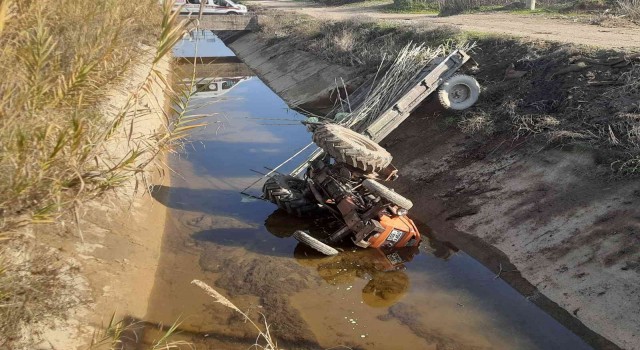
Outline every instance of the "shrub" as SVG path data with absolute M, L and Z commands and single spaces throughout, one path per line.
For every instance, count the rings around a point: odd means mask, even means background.
M 364 2 L 367 0 L 313 0 L 313 1 L 332 6 L 342 5 L 354 3 Z
M 480 7 L 481 3 L 477 0 L 440 0 L 440 16 L 446 16 L 453 15 L 462 13 L 477 9 Z
M 636 21 L 640 21 L 640 0 L 617 0 L 617 4 L 620 12 L 625 15 L 630 19 Z
M 401 10 L 439 10 L 439 5 L 437 0 L 394 0 L 394 8 Z

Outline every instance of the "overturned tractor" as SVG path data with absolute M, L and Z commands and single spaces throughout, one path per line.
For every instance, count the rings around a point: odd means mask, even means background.
M 352 110 L 342 112 L 351 118 L 342 121 L 343 125 L 306 122 L 313 134 L 313 140 L 319 148 L 312 156 L 289 175 L 279 174 L 271 176 L 263 185 L 263 197 L 289 213 L 298 216 L 316 215 L 323 211 L 333 214 L 343 224 L 341 228 L 326 237 L 317 239 L 302 231 L 296 231 L 295 238 L 325 254 L 333 255 L 338 253 L 331 245 L 348 238 L 357 246 L 387 249 L 416 246 L 420 243 L 421 237 L 414 223 L 407 215 L 413 202 L 382 184 L 397 179 L 397 169 L 391 164 L 392 156 L 377 143 L 389 134 L 401 123 L 431 94 L 437 91 L 439 100 L 445 109 L 462 110 L 470 107 L 479 99 L 480 85 L 472 76 L 455 73 L 464 68 L 471 70 L 477 65 L 463 50 L 455 50 L 445 57 L 430 59 L 424 67 L 406 69 L 407 65 L 400 58 L 408 55 L 400 55 L 378 84 L 364 84 L 354 93 L 353 102 L 359 106 Z M 405 53 L 414 53 L 416 58 L 420 57 L 421 50 L 409 46 L 404 49 Z M 404 77 L 398 82 L 397 76 Z
M 381 183 L 395 179 L 398 171 L 391 164 L 392 156 L 378 144 L 356 132 L 335 124 L 323 124 L 314 127 L 313 140 L 324 152 L 324 156 L 313 161 L 308 167 L 302 179 L 287 175 L 277 174 L 268 179 L 263 186 L 264 197 L 292 215 L 303 216 L 316 215 L 324 211 L 332 214 L 344 223 L 342 227 L 323 240 L 319 240 L 301 231 L 295 232 L 294 237 L 328 256 L 338 253 L 331 245 L 349 237 L 354 244 L 361 247 L 385 248 L 415 246 L 419 244 L 421 237 L 413 221 L 407 217 L 407 212 L 413 206 L 412 202 Z

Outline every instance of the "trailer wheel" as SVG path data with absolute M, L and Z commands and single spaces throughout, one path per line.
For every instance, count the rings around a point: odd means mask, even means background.
M 379 196 L 393 204 L 399 207 L 407 210 L 411 209 L 413 205 L 412 201 L 399 194 L 380 183 L 372 179 L 366 179 L 362 182 L 362 186 L 374 194 Z
M 262 190 L 264 198 L 275 204 L 281 209 L 285 210 L 289 214 L 301 217 L 313 216 L 319 212 L 321 208 L 313 198 L 309 194 L 305 181 L 291 176 L 278 174 L 269 178 L 265 183 Z
M 438 96 L 441 104 L 444 108 L 454 110 L 463 110 L 468 108 L 475 104 L 478 100 L 480 92 L 480 85 L 474 77 L 467 75 L 459 74 L 461 75 L 454 75 L 441 85 L 438 92 Z
M 293 235 L 295 239 L 304 244 L 312 248 L 321 253 L 329 256 L 336 255 L 339 253 L 337 250 L 315 238 L 303 231 L 297 230 Z
M 377 172 L 385 168 L 392 162 L 392 155 L 375 142 L 365 136 L 354 131 L 336 124 L 325 124 L 317 127 L 313 135 L 313 141 L 321 148 L 336 160 L 350 165 L 367 172 Z

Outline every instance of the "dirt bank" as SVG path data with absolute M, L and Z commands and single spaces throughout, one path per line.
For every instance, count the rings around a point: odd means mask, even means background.
M 429 114 L 416 113 L 382 143 L 392 152 L 402 175 L 395 188 L 402 193 L 411 193 L 415 204 L 413 213 L 433 228 L 435 237 L 455 244 L 464 249 L 470 243 L 459 232 L 478 238 L 503 252 L 523 277 L 541 293 L 572 314 L 585 325 L 623 348 L 636 349 L 640 320 L 638 316 L 640 301 L 637 288 L 639 282 L 638 253 L 640 186 L 636 180 L 614 180 L 594 175 L 599 171 L 607 170 L 596 164 L 596 153 L 578 149 L 549 149 L 541 142 L 514 142 L 511 138 L 483 143 L 444 125 L 443 118 Z M 505 264 L 499 266 L 488 266 L 497 273 L 501 270 L 507 279 L 512 270 Z M 535 292 L 527 296 L 536 298 Z
M 22 264 L 21 269 L 35 277 L 30 281 L 33 288 L 42 290 L 45 294 L 36 296 L 29 303 L 36 306 L 45 301 L 48 306 L 39 308 L 28 322 L 20 325 L 20 334 L 18 338 L 0 339 L 0 345 L 7 344 L 12 349 L 86 349 L 94 336 L 99 339 L 113 314 L 116 321 L 126 316 L 143 317 L 147 311 L 147 302 L 153 286 L 164 228 L 166 208 L 158 204 L 140 188 L 143 184 L 132 181 L 105 196 L 82 204 L 77 215 L 78 221 L 73 217 L 67 217 L 58 224 L 30 225 L 19 230 L 7 248 L 14 258 L 8 264 Z M 138 116 L 126 123 L 127 131 L 121 130 L 123 136 L 108 145 L 112 155 L 123 157 L 129 152 L 127 132 L 132 131 L 131 139 L 149 136 L 162 125 L 165 97 L 161 86 L 153 84 L 150 91 L 153 97 L 144 97 L 139 101 Z M 114 115 L 126 104 L 129 97 L 145 81 L 154 52 L 149 52 L 127 72 L 127 78 L 110 88 L 102 107 L 106 115 Z M 169 58 L 157 66 L 164 76 L 169 76 Z M 157 170 L 147 168 L 147 177 L 162 181 Z M 31 312 L 27 304 L 22 312 Z M 133 195 L 137 187 L 139 194 Z
M 577 326 L 583 324 L 613 343 L 593 335 L 589 341 L 596 347 L 637 349 L 640 325 L 640 269 L 640 251 L 638 247 L 640 231 L 640 186 L 637 180 L 621 177 L 610 170 L 614 155 L 608 146 L 592 147 L 595 143 L 548 142 L 536 132 L 513 133 L 512 119 L 504 119 L 504 128 L 466 134 L 460 131 L 461 116 L 442 111 L 430 100 L 382 143 L 393 155 L 402 176 L 395 186 L 400 193 L 409 193 L 415 204 L 412 215 L 431 227 L 436 238 L 453 243 L 486 264 L 503 278 L 519 274 L 532 285 L 525 287 L 526 282 L 510 281 L 533 301 L 550 300 L 567 312 L 553 315 Z M 481 63 L 478 78 L 485 89 L 475 112 L 499 118 L 498 108 L 513 95 L 528 101 L 519 113 L 555 113 L 565 128 L 589 125 L 589 111 L 613 115 L 621 110 L 598 101 L 609 90 L 595 90 L 587 84 L 590 70 L 567 70 L 570 58 L 578 56 L 574 49 L 546 43 L 505 41 L 497 40 L 480 47 L 474 57 Z M 274 41 L 260 40 L 254 34 L 238 39 L 229 46 L 244 60 L 247 52 L 237 49 L 250 41 L 253 55 L 246 63 L 262 60 L 257 67 L 270 66 L 268 75 L 256 70 L 268 84 L 276 77 L 295 80 L 299 70 L 290 70 L 286 63 L 295 58 L 298 51 L 311 51 L 303 43 L 289 40 L 289 50 L 279 41 L 278 55 L 260 57 L 260 52 L 267 52 Z M 320 73 L 324 82 L 339 79 L 337 72 L 347 70 L 348 78 L 364 73 L 368 67 L 334 65 L 336 69 L 326 68 Z M 578 101 L 596 101 L 578 114 L 572 114 L 573 97 L 567 91 L 575 92 Z M 524 78 L 512 80 L 503 77 L 513 63 L 528 74 Z M 593 74 L 618 75 L 632 68 L 598 68 Z M 288 102 L 296 102 L 296 94 L 307 97 L 308 91 L 300 88 L 283 95 Z M 492 258 L 487 245 L 503 253 L 507 260 Z M 307 63 L 316 67 L 328 63 L 317 56 Z M 559 101 L 544 107 L 539 102 Z M 315 95 L 323 86 L 313 86 Z M 326 101 L 329 95 L 326 91 L 320 99 Z M 504 59 L 496 60 L 496 54 L 504 55 Z M 546 100 L 545 93 L 554 95 Z

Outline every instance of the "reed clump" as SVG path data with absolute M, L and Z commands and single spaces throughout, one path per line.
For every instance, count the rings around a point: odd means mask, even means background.
M 164 144 L 175 138 L 171 135 L 180 124 L 167 118 L 164 122 L 165 128 L 157 133 L 140 138 L 134 137 L 133 126 L 142 113 L 138 102 L 150 92 L 153 83 L 166 84 L 156 66 L 181 37 L 183 29 L 175 15 L 171 13 L 171 0 L 162 5 L 155 0 L 116 0 L 94 1 L 56 0 L 26 1 L 0 0 L 0 123 L 0 232 L 5 231 L 17 221 L 52 221 L 66 209 L 78 206 L 84 200 L 121 185 L 133 176 L 138 175 Z M 125 78 L 130 67 L 150 55 L 152 59 L 144 83 L 131 93 L 123 108 L 115 112 L 101 105 L 108 91 Z M 114 152 L 108 145 L 115 142 L 128 144 L 126 152 Z

